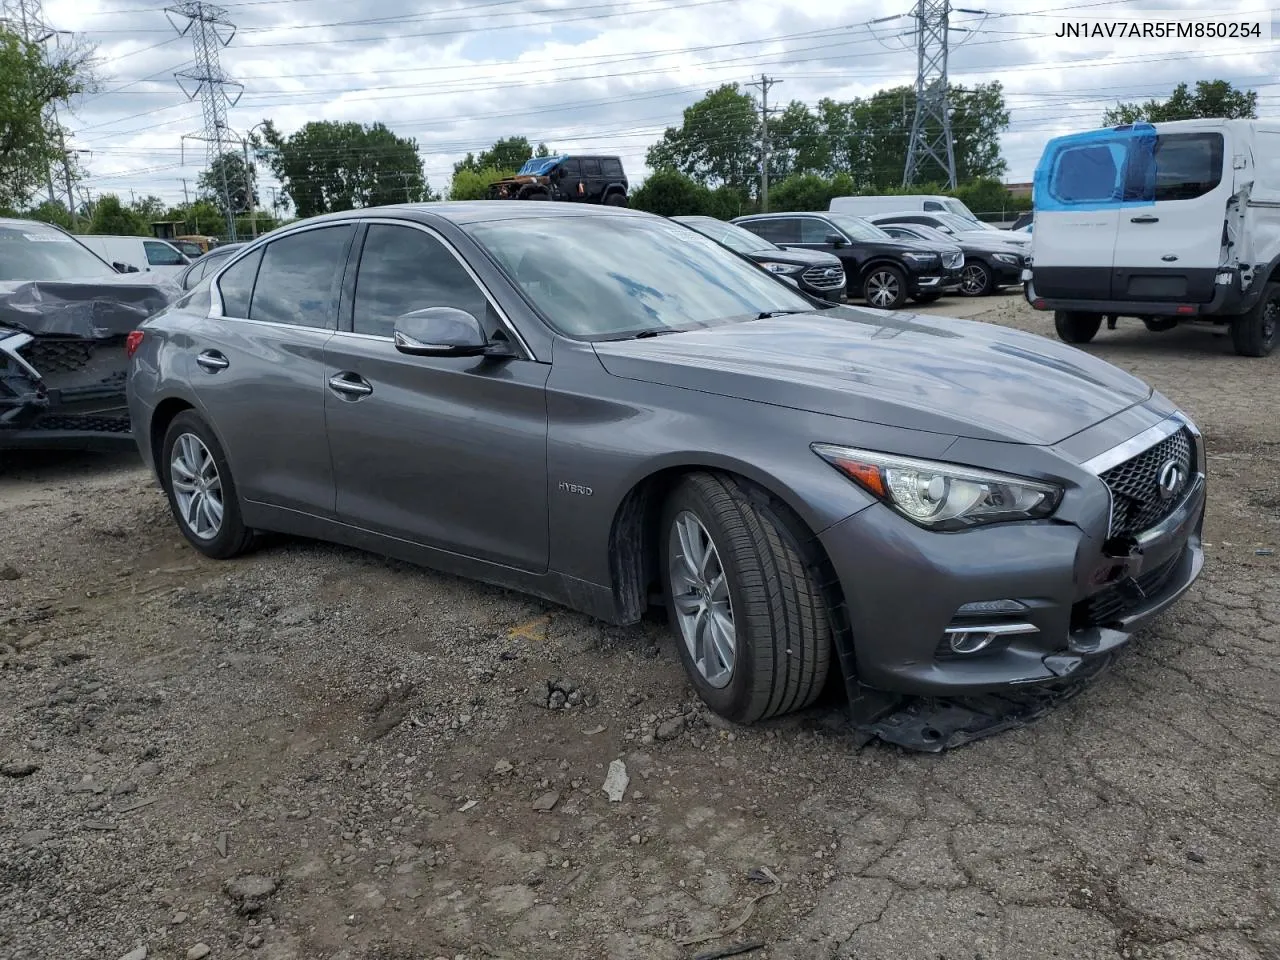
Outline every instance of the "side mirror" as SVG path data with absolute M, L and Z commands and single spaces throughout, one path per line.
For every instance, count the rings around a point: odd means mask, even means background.
M 139 268 L 130 264 L 117 261 L 111 263 L 111 265 L 118 273 L 133 273 L 140 272 Z
M 488 340 L 478 319 L 467 311 L 448 307 L 432 307 L 407 313 L 396 319 L 394 327 L 394 342 L 398 352 L 418 356 L 474 356 L 506 353 Z
M 832 245 L 834 247 L 839 248 L 843 246 L 845 242 L 842 236 L 832 233 L 834 234 L 828 234 L 825 238 L 824 243 Z

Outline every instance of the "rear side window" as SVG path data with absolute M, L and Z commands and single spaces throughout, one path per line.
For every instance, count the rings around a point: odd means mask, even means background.
M 164 266 L 174 266 L 185 265 L 183 255 L 176 249 L 167 244 L 155 241 L 144 241 L 144 247 L 148 263 L 153 266 L 159 265 Z
M 262 258 L 262 251 L 258 250 L 229 267 L 220 277 L 217 283 L 223 306 L 223 315 L 227 317 L 240 318 L 248 318 L 255 281 Z
M 183 281 L 183 288 L 189 290 L 198 284 L 208 272 L 209 268 L 209 262 L 202 260 L 193 265 L 191 269 L 186 272 Z
M 598 178 L 602 176 L 601 165 L 599 159 L 589 158 L 582 159 L 582 167 L 583 175 L 588 178 Z
M 252 298 L 249 319 L 266 322 L 322 329 L 335 329 L 340 285 L 350 241 L 355 233 L 355 225 L 343 225 L 309 230 L 279 239 L 266 246 Z
M 744 222 L 740 225 L 765 239 L 778 244 L 793 244 L 802 242 L 799 220 L 790 218 L 770 219 Z
M 1143 173 L 1141 184 L 1141 199 L 1159 202 L 1195 199 L 1215 190 L 1222 183 L 1224 154 L 1224 140 L 1219 132 L 1157 135 L 1154 152 L 1154 177 L 1146 168 L 1146 154 L 1136 145 L 1131 151 L 1131 164 Z
M 621 161 L 615 158 L 606 158 L 601 161 L 603 174 L 606 177 L 613 179 L 620 179 L 624 176 Z

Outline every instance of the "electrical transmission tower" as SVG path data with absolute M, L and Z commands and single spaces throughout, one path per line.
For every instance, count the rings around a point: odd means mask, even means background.
M 0 22 L 4 22 L 27 43 L 39 45 L 43 49 L 50 40 L 57 40 L 58 36 L 66 32 L 53 29 L 44 18 L 42 0 L 0 0 Z M 49 128 L 57 131 L 62 154 L 62 173 L 66 186 L 66 202 L 68 211 L 74 226 L 75 218 L 75 200 L 71 180 L 71 167 L 65 144 L 65 137 L 58 119 L 56 108 L 50 103 L 45 112 L 45 121 Z M 46 180 L 50 204 L 57 204 L 59 197 L 54 185 L 53 165 L 49 163 L 46 167 Z
M 220 67 L 220 49 L 229 45 L 236 29 L 225 9 L 199 0 L 188 0 L 166 8 L 166 16 L 180 36 L 191 35 L 196 66 L 175 74 L 179 87 L 190 100 L 201 99 L 204 124 L 203 133 L 189 137 L 206 141 L 206 169 L 221 171 L 221 182 L 215 186 L 221 193 L 229 238 L 233 242 L 237 239 L 234 207 L 226 174 L 225 154 L 229 152 L 228 145 L 235 146 L 239 144 L 227 124 L 227 109 L 238 102 L 243 92 L 243 85 L 229 78 Z M 183 25 L 176 18 L 185 19 Z
M 771 143 L 769 135 L 768 122 L 770 115 L 781 112 L 768 106 L 768 95 L 773 86 L 781 81 L 762 75 L 759 81 L 748 83 L 747 86 L 760 89 L 761 93 L 761 212 L 768 212 L 769 169 L 771 157 Z
M 907 149 L 903 186 L 912 185 L 930 160 L 945 175 L 948 186 L 954 190 L 957 182 L 949 96 L 948 62 L 950 50 L 974 35 L 977 28 L 955 27 L 950 24 L 950 13 L 957 12 L 986 17 L 986 11 L 951 7 L 950 0 L 917 0 L 912 14 L 883 18 L 874 22 L 885 22 L 909 16 L 915 21 L 913 27 L 898 36 L 911 39 L 917 54 L 917 73 L 915 85 L 915 111 Z M 960 42 L 952 42 L 952 34 L 960 34 Z

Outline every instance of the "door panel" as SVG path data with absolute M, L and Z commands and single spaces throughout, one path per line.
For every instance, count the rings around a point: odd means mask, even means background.
M 286 234 L 253 255 L 231 265 L 217 280 L 224 317 L 207 319 L 196 327 L 191 346 L 190 379 L 213 427 L 224 445 L 242 498 L 332 518 L 334 513 L 335 491 L 324 418 L 324 347 L 336 328 L 339 286 L 355 226 L 344 224 Z
M 547 413 L 545 387 L 551 366 L 524 359 L 475 357 L 426 357 L 401 354 L 391 339 L 396 316 L 437 305 L 463 309 L 478 317 L 492 337 L 503 324 L 463 262 L 435 234 L 412 227 L 374 223 L 370 225 L 356 277 L 353 308 L 353 333 L 339 333 L 326 347 L 325 376 L 368 385 L 369 393 L 325 387 L 325 415 L 336 480 L 338 517 L 352 525 L 466 555 L 541 573 L 548 565 Z
M 1032 249 L 1035 293 L 1040 296 L 1079 299 L 1108 299 L 1112 294 L 1112 270 L 1122 206 L 1125 164 L 1131 137 L 1121 134 L 1111 135 L 1092 132 L 1055 139 L 1049 143 L 1036 173 L 1035 194 L 1037 224 Z
M 1119 217 L 1115 257 L 1114 296 L 1123 299 L 1207 302 L 1213 298 L 1215 274 L 1221 261 L 1226 204 L 1234 189 L 1229 150 L 1221 131 L 1157 135 L 1153 151 L 1131 150 L 1126 195 L 1140 202 L 1135 206 L 1127 202 Z

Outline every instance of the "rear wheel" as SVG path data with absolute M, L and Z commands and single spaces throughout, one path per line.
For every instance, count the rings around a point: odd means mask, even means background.
M 1090 342 L 1100 329 L 1102 321 L 1102 315 L 1098 314 L 1074 311 L 1055 311 L 1055 330 L 1062 341 L 1072 344 L 1082 344 Z
M 900 308 L 907 301 L 907 293 L 905 276 L 901 270 L 896 267 L 887 264 L 872 266 L 863 280 L 863 298 L 870 306 L 882 309 L 892 310 Z
M 605 205 L 624 207 L 627 206 L 627 200 L 625 195 L 620 193 L 613 193 L 606 197 L 604 201 Z
M 966 261 L 961 271 L 960 291 L 963 295 L 972 297 L 989 295 L 994 291 L 995 287 L 992 271 L 982 261 Z
M 1241 356 L 1262 357 L 1269 355 L 1275 347 L 1277 338 L 1277 321 L 1280 317 L 1280 283 L 1268 282 L 1258 303 L 1248 312 L 1235 318 L 1231 328 L 1233 344 L 1236 353 Z
M 828 676 L 833 635 L 816 556 L 802 527 L 781 504 L 747 488 L 730 476 L 700 472 L 684 478 L 667 501 L 662 520 L 662 569 L 668 612 L 682 662 L 696 691 L 712 710 L 732 721 L 747 724 L 807 707 L 819 696 Z
M 228 463 L 219 442 L 205 422 L 195 412 L 185 411 L 175 417 L 167 430 L 162 447 L 162 469 L 165 488 L 173 514 L 184 537 L 201 553 L 214 559 L 227 559 L 244 552 L 253 543 L 254 533 L 244 526 L 235 486 Z

